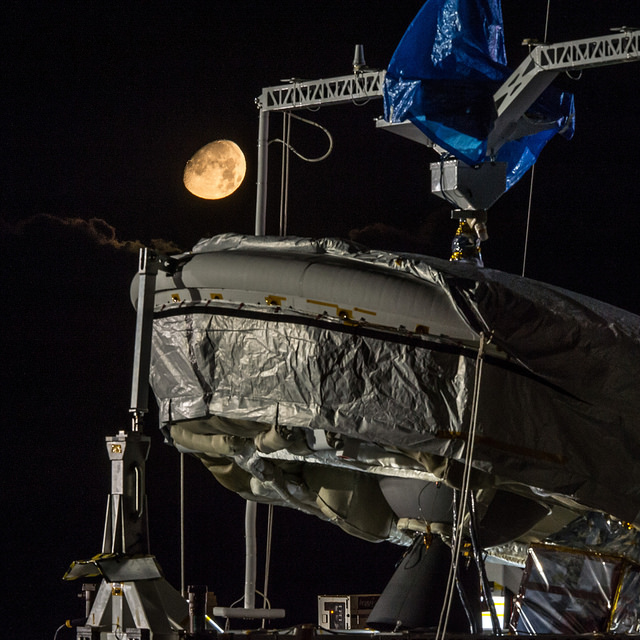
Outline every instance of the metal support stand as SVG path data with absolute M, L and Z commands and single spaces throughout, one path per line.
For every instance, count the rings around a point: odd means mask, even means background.
M 149 554 L 148 524 L 145 485 L 145 464 L 150 447 L 150 438 L 136 431 L 129 433 L 121 430 L 116 436 L 106 437 L 106 445 L 111 465 L 111 492 L 108 498 L 102 548 L 102 554 Z
M 150 438 L 142 434 L 142 419 L 147 409 L 155 281 L 158 269 L 158 257 L 145 250 L 140 251 L 139 285 L 131 399 L 132 431 L 121 430 L 114 436 L 106 438 L 107 451 L 111 462 L 111 491 L 108 499 L 102 547 L 102 553 L 89 560 L 73 563 L 65 578 L 70 579 L 101 576 L 102 580 L 94 601 L 87 615 L 87 625 L 77 629 L 77 640 L 177 640 L 185 635 L 188 607 L 184 598 L 164 578 L 155 557 L 149 554 L 148 518 L 145 485 L 145 465 L 150 446 Z

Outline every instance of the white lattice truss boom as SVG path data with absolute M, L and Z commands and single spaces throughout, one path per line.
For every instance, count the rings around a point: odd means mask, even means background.
M 281 111 L 333 104 L 342 104 L 382 97 L 382 89 L 385 75 L 385 71 L 363 71 L 333 78 L 308 81 L 294 79 L 287 84 L 263 88 L 261 95 L 256 102 L 261 111 Z
M 637 60 L 640 56 L 640 30 L 623 31 L 607 36 L 590 38 L 551 45 L 542 45 L 537 47 L 531 52 L 531 56 L 535 63 L 546 70 L 560 70 L 588 68 L 629 61 Z

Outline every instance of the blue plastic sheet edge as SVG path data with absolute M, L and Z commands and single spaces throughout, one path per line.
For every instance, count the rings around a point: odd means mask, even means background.
M 495 118 L 493 94 L 511 73 L 506 64 L 502 12 L 499 0 L 428 0 L 406 31 L 389 64 L 383 90 L 385 118 L 388 122 L 410 121 L 434 142 L 457 158 L 472 166 L 487 161 L 487 139 Z M 540 132 L 505 143 L 494 160 L 507 162 L 507 189 L 514 185 L 535 162 L 547 142 L 558 132 L 569 140 L 573 135 L 575 123 L 574 95 L 549 87 L 531 107 L 530 116 L 536 121 L 556 124 Z

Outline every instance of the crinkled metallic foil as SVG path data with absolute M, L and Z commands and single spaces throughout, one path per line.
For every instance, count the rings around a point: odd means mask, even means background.
M 177 258 L 176 272 L 158 276 L 167 301 L 156 307 L 150 379 L 160 407 L 161 426 L 168 435 L 170 426 L 217 418 L 253 424 L 260 437 L 230 434 L 244 439 L 234 455 L 237 468 L 258 478 L 255 455 L 282 469 L 290 462 L 274 460 L 278 455 L 306 459 L 310 464 L 331 466 L 329 460 L 353 461 L 354 473 L 390 474 L 385 456 L 397 454 L 397 475 L 427 475 L 455 484 L 467 448 L 480 331 L 490 340 L 483 362 L 473 463 L 476 486 L 500 488 L 574 510 L 577 516 L 588 510 L 614 514 L 618 520 L 640 524 L 640 393 L 640 318 L 629 313 L 548 285 L 467 264 L 454 264 L 432 258 L 373 251 L 336 239 L 260 238 L 228 234 L 200 242 L 191 253 Z M 340 298 L 354 289 L 349 273 L 380 284 L 386 295 L 369 297 L 394 310 L 393 289 L 411 296 L 417 291 L 437 301 L 438 321 L 446 327 L 437 334 L 418 331 L 418 327 L 382 326 L 370 307 L 363 306 L 368 323 L 338 313 Z M 241 272 L 232 271 L 234 292 L 225 289 L 204 258 L 220 254 L 235 256 L 233 265 L 251 264 Z M 335 312 L 333 316 L 296 307 L 292 300 L 305 300 L 307 288 L 326 286 L 327 297 L 318 299 Z M 320 432 L 338 443 L 314 454 L 301 450 Z M 292 441 L 272 435 L 264 452 L 259 448 L 274 425 Z M 245 303 L 236 289 L 264 291 Z M 363 460 L 365 446 L 379 447 L 381 456 Z M 318 276 L 333 269 L 343 280 L 323 282 Z M 430 327 L 429 304 L 421 306 L 425 327 Z M 448 319 L 457 338 L 445 336 Z M 181 291 L 173 303 L 172 288 Z

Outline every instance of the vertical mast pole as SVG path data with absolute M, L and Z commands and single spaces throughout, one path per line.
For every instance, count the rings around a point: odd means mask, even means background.
M 259 119 L 258 145 L 257 184 L 256 210 L 255 223 L 255 236 L 262 236 L 266 234 L 266 213 L 267 191 L 268 151 L 269 119 L 269 113 L 261 105 Z

